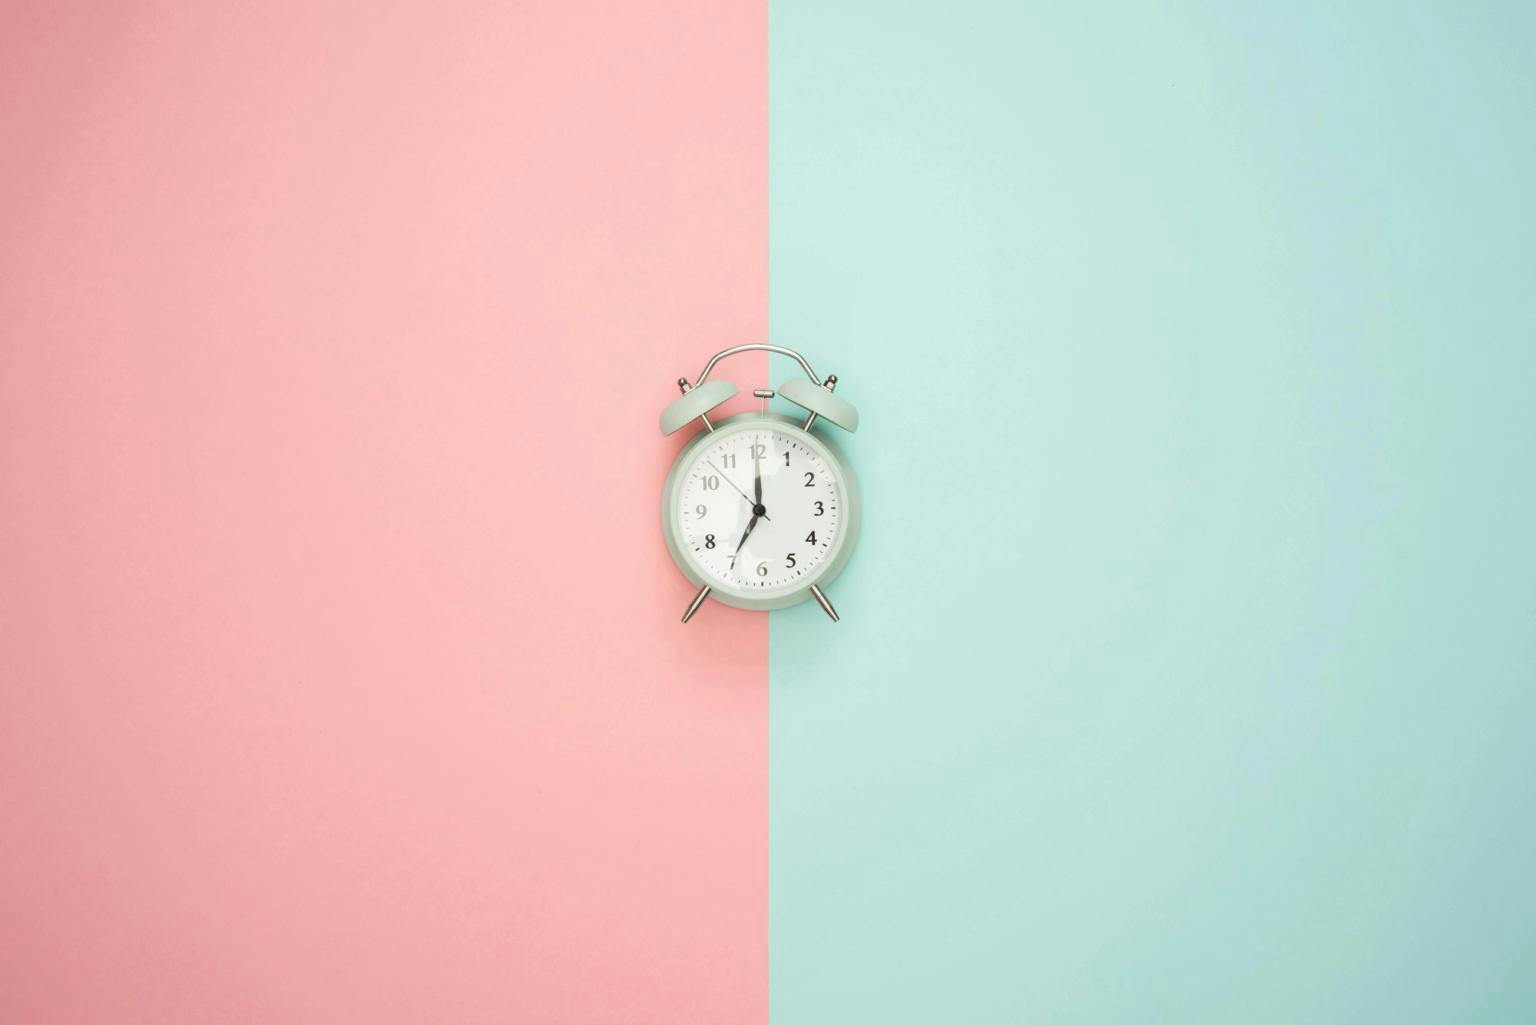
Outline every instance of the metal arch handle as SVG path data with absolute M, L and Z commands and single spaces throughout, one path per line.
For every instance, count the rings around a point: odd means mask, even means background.
M 785 347 L 764 343 L 750 343 L 732 347 L 722 351 L 711 357 L 694 383 L 694 388 L 705 381 L 718 362 L 728 357 L 747 351 L 765 351 L 787 356 L 795 360 L 814 384 L 821 386 L 823 382 L 817 377 L 807 360 L 797 352 Z

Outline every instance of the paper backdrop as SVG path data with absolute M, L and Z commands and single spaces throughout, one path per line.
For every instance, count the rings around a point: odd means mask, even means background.
M 1536 290 L 1536 22 L 1522 5 L 1272 5 L 741 3 L 16 3 L 0 14 L 0 1022 L 569 1023 L 1522 1022 L 1536 1015 L 1536 833 L 1527 792 L 1536 773 Z M 863 415 L 846 445 L 866 496 L 861 548 L 831 590 L 840 624 L 811 604 L 762 616 L 711 604 L 681 626 L 691 589 L 668 560 L 657 520 L 661 481 L 683 438 L 660 438 L 655 417 L 715 349 L 764 338 L 802 349 Z M 790 376 L 790 366 L 738 358 L 729 369 L 744 391 Z

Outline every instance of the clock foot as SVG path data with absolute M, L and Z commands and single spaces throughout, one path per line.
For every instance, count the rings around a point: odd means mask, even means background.
M 819 586 L 813 584 L 809 589 L 812 595 L 821 607 L 834 622 L 839 622 L 839 617 L 836 611 Z
M 704 585 L 699 591 L 694 598 L 683 615 L 681 621 L 686 625 L 710 594 L 712 589 L 711 585 Z

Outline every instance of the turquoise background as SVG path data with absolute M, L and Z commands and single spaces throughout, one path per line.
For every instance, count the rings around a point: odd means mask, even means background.
M 809 605 L 771 615 L 771 1019 L 775 1025 L 934 1022 L 1528 1022 L 1536 1019 L 1536 500 L 1536 8 L 1522 4 L 1048 5 L 770 0 L 771 334 L 803 349 L 860 409 L 864 428 L 845 442 L 865 487 L 866 528 L 851 567 L 831 589 L 842 624 Z

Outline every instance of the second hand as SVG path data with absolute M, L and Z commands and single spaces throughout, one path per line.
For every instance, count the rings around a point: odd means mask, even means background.
M 747 503 L 755 509 L 758 503 L 756 502 L 741 489 L 735 485 L 731 479 L 711 461 L 707 461 L 710 466 L 735 490 L 736 490 Z M 771 522 L 771 517 L 767 516 L 766 511 L 760 517 Z

